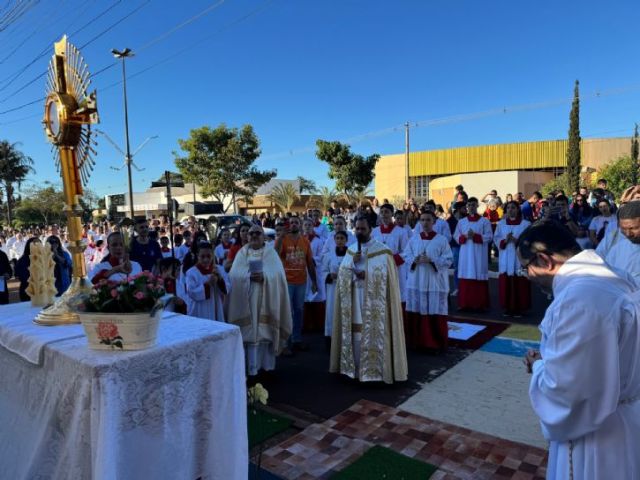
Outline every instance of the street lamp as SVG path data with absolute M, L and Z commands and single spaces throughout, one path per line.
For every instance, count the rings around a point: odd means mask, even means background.
M 130 206 L 130 214 L 132 220 L 134 217 L 133 191 L 132 184 L 132 175 L 131 168 L 132 158 L 130 154 L 130 147 L 128 123 L 127 93 L 126 84 L 126 76 L 125 59 L 133 56 L 132 49 L 126 48 L 122 52 L 112 48 L 111 52 L 115 58 L 118 58 L 122 60 L 123 91 L 124 103 L 125 129 L 126 150 L 125 157 L 125 162 L 127 166 L 128 183 Z

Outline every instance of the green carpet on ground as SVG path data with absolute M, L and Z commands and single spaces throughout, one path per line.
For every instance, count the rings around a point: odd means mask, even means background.
M 540 341 L 541 336 L 540 331 L 537 326 L 527 325 L 514 324 L 499 335 L 502 337 L 524 340 Z
M 435 466 L 413 459 L 387 448 L 379 446 L 375 446 L 365 452 L 363 456 L 347 467 L 333 476 L 331 480 L 358 480 L 362 479 L 371 480 L 383 479 L 388 480 L 392 479 L 397 480 L 424 480 L 430 478 L 437 469 Z
M 289 419 L 268 413 L 260 409 L 249 409 L 247 419 L 249 443 L 249 448 L 252 448 L 273 436 L 289 428 L 293 422 Z

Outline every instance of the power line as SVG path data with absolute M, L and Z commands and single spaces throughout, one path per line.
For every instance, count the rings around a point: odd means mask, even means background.
M 38 53 L 36 57 L 16 72 L 15 72 L 1 80 L 0 83 L 6 82 L 0 89 L 0 91 L 4 91 L 7 88 L 18 78 L 32 65 L 38 61 L 41 58 L 47 55 L 50 51 L 52 43 L 58 40 L 58 37 L 51 42 L 42 50 Z M 118 4 L 123 0 L 117 0 L 106 9 L 94 17 L 81 27 L 70 34 L 70 36 L 76 35 L 86 28 L 91 25 L 114 8 Z M 22 90 L 22 88 L 17 90 L 14 94 Z M 0 101 L 1 104 L 7 99 Z M 30 85 L 34 80 L 27 84 Z M 72 25 L 77 18 L 73 20 Z
M 448 124 L 471 121 L 498 115 L 553 107 L 571 102 L 573 97 L 569 98 L 557 99 L 537 103 L 517 105 L 507 107 L 503 107 L 477 112 L 456 115 L 411 123 L 411 127 L 416 128 L 430 127 Z M 618 87 L 602 91 L 597 91 L 584 95 L 579 96 L 581 101 L 628 93 L 628 92 L 640 90 L 640 84 L 634 84 L 623 87 Z M 341 140 L 344 143 L 355 143 L 399 131 L 404 130 L 404 124 L 391 127 L 358 135 L 353 137 Z M 316 147 L 304 147 L 267 155 L 261 157 L 262 160 L 289 157 L 316 152 Z
M 0 19 L 0 32 L 4 31 L 13 24 L 19 20 L 30 10 L 36 5 L 38 4 L 40 0 L 29 0 L 25 1 L 19 1 L 10 9 L 6 13 L 2 13 Z M 8 9 L 11 2 L 8 2 L 4 10 Z
M 174 58 L 199 45 L 205 41 L 227 30 L 260 13 L 273 3 L 274 0 L 267 0 L 259 6 L 241 17 L 198 40 L 188 46 L 183 48 L 159 61 L 143 69 L 128 76 L 128 80 L 143 74 L 150 70 L 170 61 Z M 122 83 L 121 80 L 102 88 L 101 91 L 105 91 Z
M 202 11 L 163 33 L 154 39 L 139 47 L 133 49 L 136 55 L 155 44 L 160 42 L 182 28 L 214 10 L 223 4 L 225 0 L 219 0 Z M 89 78 L 93 79 L 100 74 L 118 65 L 117 60 L 93 73 Z
M 57 23 L 59 19 L 68 15 L 66 11 L 54 5 L 54 7 L 53 12 L 47 12 L 42 15 L 42 19 L 27 36 L 22 39 L 7 55 L 0 60 L 0 64 L 2 64 L 20 50 L 21 47 L 23 46 L 36 35 L 42 31 L 44 25 Z M 91 1 L 84 2 L 84 8 L 81 9 L 75 17 L 64 30 L 71 27 L 78 19 L 83 17 L 85 13 L 91 6 Z M 16 27 L 11 32 L 6 32 L 10 37 L 18 34 L 17 30 L 23 30 Z
M 137 49 L 138 52 L 148 48 L 163 40 L 182 28 L 192 23 L 198 19 L 214 10 L 223 4 L 225 0 L 219 0 L 202 11 L 168 30 L 159 36 Z M 91 43 L 99 38 L 120 23 L 148 4 L 152 0 L 147 1 L 122 18 L 81 46 L 80 45 L 79 50 L 83 49 Z M 0 100 L 0 104 L 5 102 L 37 81 L 46 75 L 46 72 L 43 72 L 6 97 Z M 118 62 L 114 62 L 95 72 L 90 78 L 92 78 L 114 67 Z M 5 85 L 0 91 L 4 90 L 7 85 Z M 132 75 L 134 76 L 139 75 L 140 73 Z M 118 85 L 120 82 L 113 85 Z
M 78 46 L 78 50 L 82 50 L 89 45 L 99 38 L 133 15 L 143 8 L 151 2 L 151 0 L 147 0 L 132 11 L 95 36 L 91 39 L 79 47 Z

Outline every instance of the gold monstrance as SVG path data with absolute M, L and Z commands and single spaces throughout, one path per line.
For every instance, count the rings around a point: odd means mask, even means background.
M 98 154 L 92 147 L 97 144 L 92 137 L 91 124 L 99 123 L 95 91 L 89 94 L 90 76 L 87 65 L 77 49 L 64 37 L 53 45 L 55 52 L 49 64 L 44 118 L 43 123 L 48 140 L 52 143 L 56 165 L 62 176 L 65 200 L 65 212 L 67 217 L 69 248 L 73 261 L 73 276 L 71 285 L 63 295 L 51 306 L 43 310 L 34 321 L 42 325 L 53 325 L 79 323 L 79 317 L 69 309 L 69 301 L 75 295 L 90 290 L 91 286 L 87 278 L 86 266 L 83 252 L 85 248 L 82 239 L 81 219 L 82 211 L 79 202 L 83 193 L 83 184 L 86 185 L 94 164 L 93 155 Z

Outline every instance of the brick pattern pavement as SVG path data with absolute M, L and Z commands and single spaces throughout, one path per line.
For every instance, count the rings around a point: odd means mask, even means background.
M 327 479 L 353 462 L 373 445 L 385 446 L 405 455 L 438 466 L 439 470 L 432 476 L 432 480 L 489 479 L 542 480 L 546 473 L 547 452 L 542 449 L 513 442 L 409 413 L 401 410 L 362 399 L 340 414 L 322 423 L 313 424 L 300 433 L 265 451 L 262 458 L 262 466 L 273 473 L 289 480 Z

